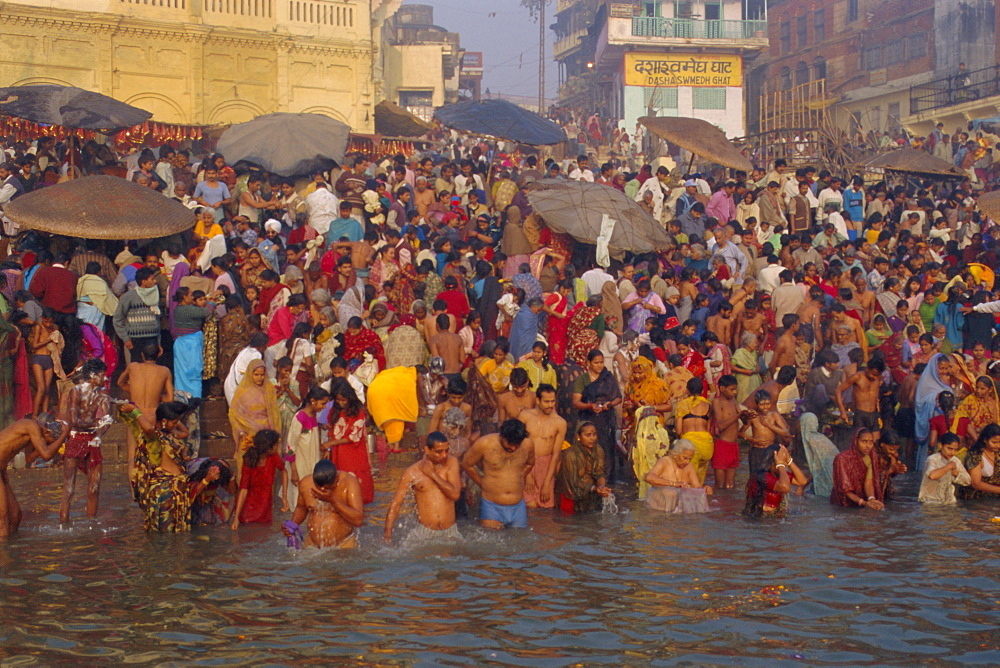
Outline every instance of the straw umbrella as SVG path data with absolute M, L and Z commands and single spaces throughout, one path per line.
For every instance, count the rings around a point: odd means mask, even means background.
M 948 177 L 966 177 L 965 173 L 950 163 L 923 151 L 907 147 L 905 147 L 877 155 L 860 163 L 858 167 L 866 169 L 882 169 L 888 171 Z
M 753 168 L 751 161 L 738 150 L 718 127 L 702 119 L 682 117 L 657 117 L 645 116 L 637 120 L 656 135 L 702 157 L 720 165 L 749 173 Z
M 977 202 L 979 210 L 995 221 L 1000 221 L 1000 191 L 990 191 L 979 196 Z
M 159 238 L 189 229 L 195 225 L 194 212 L 176 201 L 148 188 L 119 177 L 100 175 L 79 178 L 28 193 L 5 205 L 3 211 L 5 216 L 22 227 L 56 234 L 93 239 L 121 240 Z
M 387 100 L 383 100 L 374 108 L 375 130 L 377 134 L 392 137 L 419 137 L 433 129 L 433 125 L 421 119 L 407 110 Z

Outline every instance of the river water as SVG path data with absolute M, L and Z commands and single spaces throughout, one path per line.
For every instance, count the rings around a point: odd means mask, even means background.
M 993 505 L 927 509 L 914 502 L 914 480 L 902 480 L 902 499 L 883 512 L 834 510 L 824 498 L 792 498 L 792 514 L 784 521 L 750 522 L 738 516 L 743 492 L 734 489 L 716 496 L 708 515 L 666 516 L 648 510 L 622 490 L 618 495 L 619 514 L 562 518 L 547 512 L 531 516 L 531 531 L 488 534 L 463 524 L 464 544 L 410 548 L 384 546 L 376 524 L 363 527 L 361 550 L 290 553 L 278 528 L 284 517 L 276 512 L 274 526 L 217 527 L 180 535 L 145 535 L 120 471 L 106 473 L 101 512 L 95 521 L 77 520 L 69 531 L 57 529 L 58 481 L 53 472 L 15 471 L 11 480 L 28 513 L 20 535 L 0 548 L 0 664 L 184 664 L 303 663 L 379 665 L 657 665 L 687 663 L 776 665 L 833 664 L 1000 663 L 1000 581 Z M 371 516 L 384 517 L 391 483 L 383 480 Z

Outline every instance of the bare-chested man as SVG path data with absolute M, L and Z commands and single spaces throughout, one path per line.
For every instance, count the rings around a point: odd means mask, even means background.
M 448 410 L 452 408 L 459 408 L 466 415 L 467 423 L 465 436 L 469 438 L 471 431 L 471 420 L 472 406 L 463 400 L 467 390 L 467 384 L 461 377 L 448 380 L 447 391 L 447 400 L 437 405 L 431 416 L 429 427 L 429 432 L 436 432 L 443 431 L 443 419 Z
M 796 336 L 800 326 L 798 316 L 793 313 L 786 313 L 782 319 L 783 334 L 778 338 L 773 356 L 768 366 L 768 375 L 773 376 L 779 367 L 786 366 L 795 366 L 795 354 L 797 345 Z
M 528 434 L 534 445 L 534 467 L 525 484 L 525 499 L 528 508 L 554 508 L 554 477 L 559 464 L 559 457 L 566 434 L 567 422 L 556 413 L 557 398 L 555 388 L 548 384 L 541 384 L 535 392 L 538 404 L 536 408 L 522 411 L 517 418 L 527 426 Z
M 449 441 L 442 432 L 432 432 L 427 437 L 423 459 L 413 464 L 404 471 L 387 514 L 384 529 L 384 541 L 391 543 L 392 534 L 400 509 L 409 491 L 413 490 L 416 506 L 416 517 L 420 525 L 408 535 L 407 540 L 427 541 L 441 539 L 461 539 L 455 523 L 455 503 L 461 496 L 462 484 L 458 459 L 449 454 Z
M 869 361 L 865 369 L 849 376 L 837 387 L 835 399 L 843 417 L 847 415 L 842 393 L 853 386 L 853 423 L 855 427 L 868 429 L 874 432 L 879 432 L 881 428 L 879 420 L 879 394 L 882 374 L 885 370 L 885 362 L 877 357 Z
M 741 408 L 735 399 L 738 389 L 737 381 L 734 375 L 723 375 L 718 381 L 719 395 L 712 401 L 713 431 L 715 447 L 712 460 L 715 478 L 715 487 L 721 489 L 734 488 L 735 471 L 739 465 L 739 452 L 738 437 L 741 417 L 748 417 L 749 412 Z
M 728 345 L 733 341 L 733 322 L 732 320 L 733 308 L 732 304 L 727 301 L 719 303 L 718 314 L 707 318 L 706 325 L 707 330 L 715 333 L 721 343 Z
M 814 350 L 821 350 L 823 346 L 822 330 L 820 325 L 822 309 L 825 302 L 825 294 L 821 287 L 813 285 L 809 290 L 808 299 L 797 309 L 796 313 L 799 317 L 800 331 L 804 331 L 807 344 L 812 342 Z
M 522 411 L 533 409 L 536 405 L 536 394 L 529 391 L 530 381 L 526 370 L 518 367 L 513 369 L 510 375 L 510 391 L 500 394 L 498 398 L 499 422 L 503 422 L 510 418 L 518 419 Z
M 493 529 L 512 528 L 528 528 L 527 513 L 524 495 L 525 480 L 534 466 L 534 445 L 524 424 L 518 420 L 510 419 L 501 424 L 499 433 L 483 436 L 476 441 L 462 459 L 462 467 L 471 480 L 481 487 L 480 518 L 481 527 Z M 481 464 L 482 472 L 478 468 Z
M 449 330 L 450 323 L 448 314 L 441 314 L 436 316 L 435 321 L 437 331 L 427 340 L 431 356 L 441 357 L 445 361 L 444 375 L 453 377 L 461 373 L 465 361 L 464 344 L 461 336 Z
M 458 333 L 457 320 L 453 315 L 447 313 L 447 302 L 439 299 L 433 302 L 431 308 L 431 313 L 424 318 L 424 333 L 425 339 L 429 347 L 431 338 L 438 333 L 439 329 L 438 324 L 438 316 L 445 315 L 449 321 L 448 331 Z
M 298 501 L 291 521 L 298 526 L 307 521 L 308 533 L 307 544 L 319 547 L 356 548 L 358 544 L 357 529 L 362 525 L 364 516 L 362 493 L 359 481 L 353 473 L 338 470 L 330 460 L 322 459 L 314 465 L 313 474 L 300 480 Z M 289 537 L 291 532 L 286 525 L 282 532 Z
M 764 329 L 766 322 L 766 316 L 759 310 L 757 301 L 749 298 L 745 303 L 743 313 L 736 319 L 733 336 L 733 342 L 732 349 L 736 349 L 739 344 L 740 338 L 743 332 L 751 332 L 756 336 L 759 342 L 763 342 L 765 335 Z
M 174 392 L 171 373 L 169 369 L 156 363 L 160 350 L 157 343 L 153 342 L 147 344 L 140 352 L 141 362 L 130 362 L 118 380 L 118 386 L 127 393 L 132 403 L 136 405 L 142 415 L 152 418 L 161 402 L 172 401 Z M 128 456 L 128 472 L 130 480 L 133 473 L 136 450 L 136 445 L 132 430 L 127 430 Z
M 56 453 L 69 434 L 69 425 L 50 422 L 43 426 L 35 419 L 21 419 L 0 432 L 0 540 L 4 540 L 18 530 L 22 516 L 20 508 L 9 482 L 6 471 L 9 464 L 18 452 L 31 446 L 36 455 L 47 461 Z
M 76 383 L 62 402 L 60 419 L 70 427 L 70 435 L 65 445 L 63 495 L 60 507 L 60 522 L 64 524 L 69 521 L 69 512 L 78 469 L 87 475 L 87 494 L 86 513 L 89 518 L 97 515 L 102 468 L 101 438 L 111 424 L 109 413 L 110 398 L 104 387 L 107 366 L 99 359 L 91 359 L 84 363 L 76 377 Z

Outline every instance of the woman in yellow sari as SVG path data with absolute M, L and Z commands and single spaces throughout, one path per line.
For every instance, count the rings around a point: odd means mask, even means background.
M 259 430 L 270 429 L 281 433 L 281 418 L 274 384 L 268 381 L 264 362 L 260 360 L 253 360 L 249 364 L 244 375 L 233 396 L 229 411 L 233 440 L 236 445 L 235 458 L 237 469 L 237 480 L 239 480 L 242 469 L 243 455 L 252 443 L 252 438 Z
M 626 432 L 631 438 L 635 421 L 635 413 L 637 409 L 646 406 L 653 407 L 659 415 L 660 423 L 664 421 L 663 414 L 671 409 L 670 401 L 671 393 L 665 381 L 658 377 L 655 372 L 653 363 L 647 357 L 639 356 L 631 365 L 631 375 L 626 389 L 623 408 L 623 414 Z
M 479 372 L 484 376 L 497 394 L 508 391 L 510 374 L 514 367 L 507 357 L 510 348 L 503 341 L 497 343 L 489 357 L 484 357 L 478 368 Z
M 966 397 L 956 409 L 951 428 L 951 432 L 958 433 L 959 421 L 964 418 L 969 420 L 966 432 L 966 445 L 973 443 L 978 439 L 981 432 L 987 425 L 1000 422 L 1000 401 L 994 380 L 987 376 L 980 376 L 976 381 L 973 393 Z

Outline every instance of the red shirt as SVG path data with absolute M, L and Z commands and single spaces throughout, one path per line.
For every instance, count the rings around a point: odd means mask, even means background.
M 267 458 L 259 462 L 256 467 L 243 467 L 240 485 L 241 490 L 249 490 L 240 517 L 240 523 L 255 523 L 270 524 L 272 519 L 273 499 L 272 495 L 275 473 L 281 471 L 284 467 L 284 461 L 275 453 L 271 453 Z
M 30 283 L 30 292 L 39 300 L 41 304 L 63 314 L 76 314 L 76 288 L 77 278 L 71 271 L 59 266 L 44 266 L 37 269 Z

